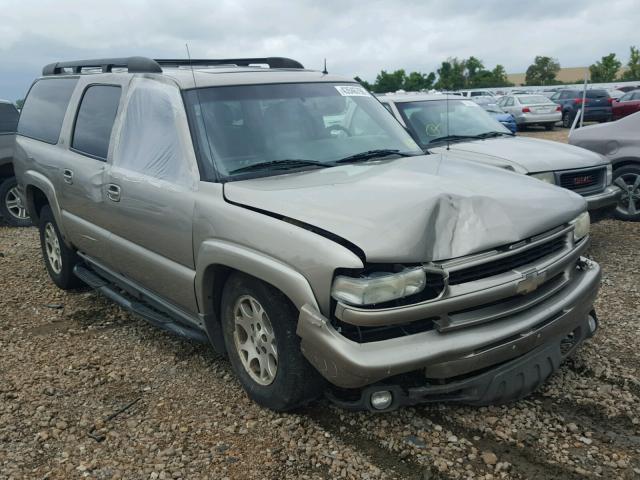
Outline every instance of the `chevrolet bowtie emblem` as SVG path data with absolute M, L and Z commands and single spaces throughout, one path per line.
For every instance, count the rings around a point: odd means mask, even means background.
M 539 285 L 543 283 L 546 277 L 546 272 L 539 272 L 536 268 L 522 273 L 524 279 L 518 281 L 516 289 L 518 294 L 527 294 L 532 292 L 536 290 Z

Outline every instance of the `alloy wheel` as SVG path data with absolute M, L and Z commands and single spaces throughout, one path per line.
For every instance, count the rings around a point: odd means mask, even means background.
M 51 268 L 56 274 L 60 274 L 62 270 L 62 259 L 60 245 L 55 229 L 52 223 L 47 223 L 45 226 L 44 237 L 47 260 Z
M 261 385 L 270 385 L 274 380 L 277 372 L 278 362 L 278 356 L 275 337 L 272 325 L 266 312 L 257 299 L 250 295 L 244 295 L 237 299 L 233 309 L 235 326 L 233 335 L 234 343 L 244 368 L 254 381 Z
M 617 208 L 619 212 L 625 215 L 635 215 L 640 212 L 640 174 L 634 173 L 623 173 L 615 179 L 614 184 L 621 188 L 622 194 L 619 202 Z
M 22 202 L 21 197 L 19 196 L 17 187 L 14 187 L 7 191 L 4 199 L 6 208 L 11 215 L 17 219 L 21 220 L 25 220 L 29 218 L 26 208 Z

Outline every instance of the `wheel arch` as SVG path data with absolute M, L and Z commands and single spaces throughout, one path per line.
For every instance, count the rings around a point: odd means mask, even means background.
M 318 310 L 318 303 L 307 279 L 291 266 L 257 251 L 222 240 L 211 240 L 203 242 L 198 252 L 196 264 L 195 289 L 196 298 L 200 313 L 208 335 L 215 349 L 220 353 L 224 353 L 225 349 L 220 322 L 222 293 L 225 284 L 230 275 L 237 272 L 251 276 L 268 284 L 282 293 L 299 310 L 306 304 Z
M 623 157 L 621 158 L 612 160 L 612 166 L 614 170 L 618 169 L 625 166 L 632 165 L 636 165 L 640 167 L 640 158 L 634 157 Z

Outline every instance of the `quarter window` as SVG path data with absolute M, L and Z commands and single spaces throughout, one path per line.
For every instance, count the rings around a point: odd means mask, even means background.
M 107 159 L 110 138 L 117 111 L 121 93 L 120 87 L 114 86 L 96 85 L 88 87 L 84 94 L 78 111 L 73 135 L 72 148 L 78 151 L 100 159 Z
M 56 144 L 59 138 L 62 125 L 69 101 L 77 83 L 77 78 L 53 78 L 40 80 L 33 85 L 25 101 L 20 117 L 17 130 L 19 134 L 49 143 Z

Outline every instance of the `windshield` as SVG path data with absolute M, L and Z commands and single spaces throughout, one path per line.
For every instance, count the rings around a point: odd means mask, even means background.
M 544 104 L 551 103 L 549 99 L 545 96 L 541 95 L 528 95 L 524 96 L 518 96 L 518 99 L 521 104 L 526 105 Z
M 359 154 L 368 153 L 365 160 L 376 156 L 370 152 L 396 151 L 402 154 L 422 154 L 420 148 L 385 108 L 363 88 L 357 84 L 302 83 L 298 84 L 276 84 L 202 88 L 185 92 L 185 100 L 194 126 L 200 158 L 204 169 L 216 171 L 219 176 L 228 178 L 253 172 L 254 176 L 279 173 L 296 168 L 320 168 Z
M 449 100 L 448 109 L 446 100 L 406 102 L 396 104 L 407 125 L 424 149 L 429 144 L 440 141 L 449 136 L 480 136 L 484 134 L 496 132 L 510 134 L 509 130 L 507 129 L 490 115 L 481 107 L 471 100 Z

